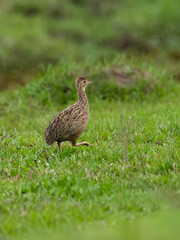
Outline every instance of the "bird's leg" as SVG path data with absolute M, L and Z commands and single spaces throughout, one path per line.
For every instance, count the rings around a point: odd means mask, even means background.
M 81 142 L 79 143 L 72 143 L 73 146 L 76 147 L 81 145 L 92 146 L 94 145 L 87 143 L 89 142 Z
M 61 142 L 59 141 L 57 141 L 58 147 L 60 152 L 62 153 Z

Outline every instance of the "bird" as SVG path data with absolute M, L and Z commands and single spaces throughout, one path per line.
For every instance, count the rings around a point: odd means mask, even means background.
M 91 146 L 93 145 L 87 142 L 83 142 L 77 143 L 77 139 L 78 139 L 85 129 L 87 125 L 89 117 L 89 105 L 87 96 L 85 90 L 87 86 L 93 82 L 84 77 L 77 77 L 75 83 L 77 91 L 78 99 L 76 103 L 68 107 L 60 112 L 55 116 L 53 118 L 50 122 L 45 131 L 45 137 L 46 143 L 49 145 L 53 145 L 56 141 L 60 152 L 61 154 L 62 152 L 61 142 L 68 141 L 72 144 L 72 146 L 76 147 L 82 145 Z

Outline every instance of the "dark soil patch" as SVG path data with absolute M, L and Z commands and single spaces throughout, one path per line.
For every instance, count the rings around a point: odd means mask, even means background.
M 115 79 L 118 86 L 128 86 L 132 85 L 139 79 L 148 80 L 151 76 L 152 75 L 148 72 L 145 72 L 141 70 L 141 69 L 137 67 L 123 66 L 117 66 L 117 65 L 112 68 L 105 68 L 104 71 L 106 75 L 110 78 L 114 78 Z
M 34 77 L 36 73 L 34 72 L 27 72 L 23 73 L 17 72 L 19 73 L 15 73 L 11 72 L 13 73 L 5 73 L 0 75 L 0 91 L 4 91 L 8 89 L 14 89 L 21 85 L 23 86 L 24 85 L 29 82 L 33 80 L 33 76 Z
M 41 13 L 42 12 L 40 8 L 38 6 L 31 4 L 24 5 L 18 4 L 16 4 L 13 8 L 13 10 L 14 12 L 22 14 L 28 17 L 36 16 L 37 15 Z
M 173 77 L 176 81 L 180 82 L 180 71 L 179 73 L 175 73 L 173 76 Z
M 61 10 L 59 8 L 53 7 L 49 9 L 48 13 L 48 17 L 55 19 L 65 18 L 63 17 L 65 17 L 65 13 Z
M 129 35 L 125 35 L 124 33 L 124 35 L 118 38 L 113 41 L 112 46 L 116 49 L 126 50 L 129 49 L 134 49 L 140 52 L 147 52 L 151 50 L 147 44 L 145 43 L 147 42 L 142 42 L 132 38 L 133 37 Z

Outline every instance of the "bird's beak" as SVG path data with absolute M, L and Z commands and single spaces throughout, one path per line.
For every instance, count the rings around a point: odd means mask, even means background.
M 88 81 L 88 84 L 95 83 L 92 81 Z

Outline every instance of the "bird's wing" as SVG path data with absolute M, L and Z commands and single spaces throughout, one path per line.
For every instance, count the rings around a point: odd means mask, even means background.
M 64 131 L 68 128 L 69 123 L 72 121 L 73 111 L 75 107 L 74 105 L 71 106 L 65 109 L 56 115 L 51 121 L 45 131 L 45 137 L 47 144 L 51 145 L 52 144 L 59 139 L 61 139 L 63 136 Z

